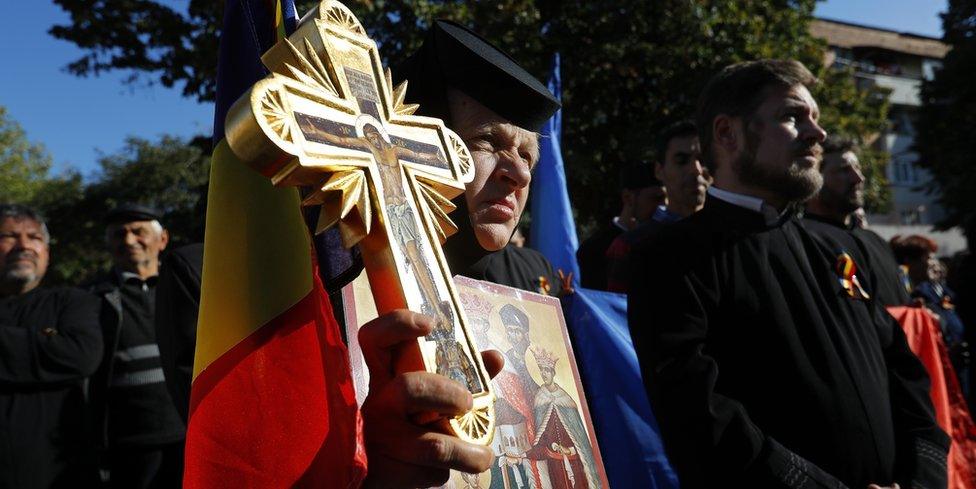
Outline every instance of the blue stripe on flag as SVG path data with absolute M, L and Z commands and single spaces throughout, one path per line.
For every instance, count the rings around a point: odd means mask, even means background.
M 573 287 L 579 286 L 579 268 L 575 257 L 578 241 L 566 185 L 566 180 L 560 147 L 561 135 L 561 110 L 558 110 L 542 129 L 540 143 L 540 159 L 534 171 L 530 192 L 531 202 L 531 213 L 530 246 L 539 251 L 552 263 L 554 269 L 561 269 L 565 273 L 573 273 Z M 561 97 L 560 61 L 558 53 L 554 57 L 552 74 L 548 84 L 549 89 L 559 100 Z
M 564 298 L 563 305 L 572 340 L 602 456 L 610 484 L 615 489 L 675 489 L 679 487 L 677 477 L 666 457 L 657 422 L 652 412 L 641 378 L 640 369 L 627 324 L 627 299 L 625 295 L 585 289 L 576 289 L 575 293 Z

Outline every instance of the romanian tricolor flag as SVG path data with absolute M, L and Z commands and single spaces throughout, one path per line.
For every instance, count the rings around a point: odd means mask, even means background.
M 303 219 L 296 188 L 274 188 L 268 180 L 236 159 L 224 138 L 224 117 L 231 104 L 267 73 L 259 56 L 297 26 L 292 0 L 237 0 L 227 2 L 220 48 L 213 154 L 207 213 L 202 291 L 186 447 L 185 488 L 355 487 L 363 480 L 366 466 L 361 420 L 350 375 L 347 352 L 317 271 L 309 232 Z

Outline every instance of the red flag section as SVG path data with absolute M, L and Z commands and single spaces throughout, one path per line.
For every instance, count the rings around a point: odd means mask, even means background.
M 932 384 L 930 394 L 936 413 L 936 419 L 940 426 L 952 439 L 948 461 L 949 489 L 976 489 L 976 425 L 972 420 L 955 373 L 950 362 L 947 349 L 941 338 L 939 328 L 930 314 L 922 307 L 892 307 L 887 310 L 898 321 L 905 333 L 910 347 L 923 363 L 930 376 Z
M 358 413 L 346 355 L 328 299 L 317 277 L 313 290 L 297 304 L 267 324 L 219 358 L 194 380 L 187 440 L 185 488 L 355 487 L 365 474 L 365 454 L 357 440 L 361 433 L 361 419 Z

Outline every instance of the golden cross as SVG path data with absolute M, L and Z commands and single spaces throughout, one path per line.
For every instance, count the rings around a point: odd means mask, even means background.
M 465 385 L 475 398 L 473 410 L 448 422 L 453 432 L 464 440 L 487 445 L 494 430 L 493 395 L 487 373 L 470 333 L 440 244 L 457 229 L 447 214 L 455 208 L 450 200 L 464 192 L 464 185 L 474 177 L 471 157 L 461 139 L 438 119 L 412 115 L 418 107 L 403 103 L 407 83 L 392 89 L 391 71 L 383 69 L 376 46 L 353 14 L 341 2 L 326 0 L 304 19 L 294 33 L 271 48 L 261 59 L 272 74 L 254 85 L 227 113 L 226 134 L 231 149 L 243 161 L 272 180 L 274 184 L 309 188 L 302 205 L 321 207 L 316 233 L 337 224 L 345 246 L 360 245 L 377 311 L 382 314 L 402 307 L 435 317 L 435 330 L 417 342 L 417 349 L 400 358 L 399 371 L 424 370 L 445 375 Z

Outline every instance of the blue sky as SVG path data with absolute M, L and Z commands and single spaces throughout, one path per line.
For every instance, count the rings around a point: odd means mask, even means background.
M 32 0 L 25 2 L 5 2 L 0 9 L 0 46 L 4 46 L 2 70 L 0 76 L 0 104 L 8 109 L 8 116 L 23 126 L 32 142 L 43 144 L 53 156 L 56 172 L 70 168 L 91 176 L 100 153 L 114 153 L 122 148 L 125 137 L 131 135 L 152 139 L 168 133 L 186 137 L 211 132 L 213 106 L 183 98 L 178 89 L 168 89 L 158 85 L 129 86 L 122 83 L 125 73 L 111 73 L 89 78 L 78 78 L 63 71 L 62 67 L 82 54 L 73 44 L 53 39 L 46 31 L 53 25 L 66 23 L 69 16 L 49 0 Z M 946 8 L 947 0 L 829 0 L 818 5 L 817 16 L 939 37 L 942 25 L 937 15 Z M 186 0 L 168 0 L 175 8 L 185 8 Z

